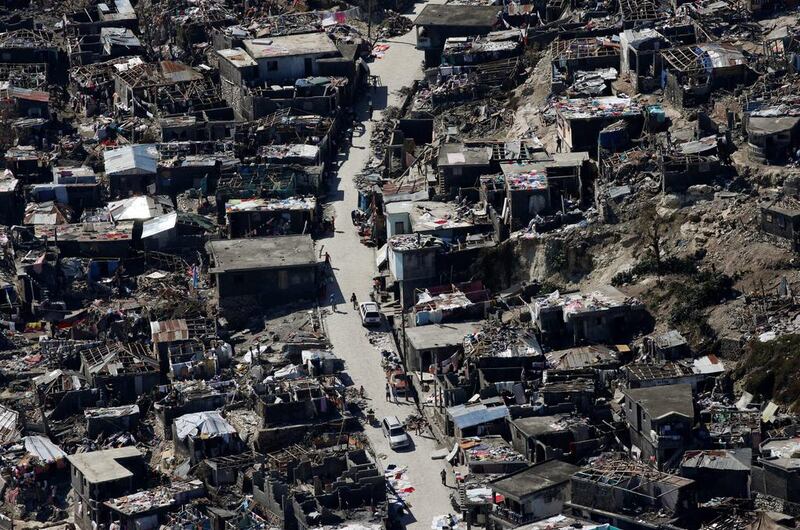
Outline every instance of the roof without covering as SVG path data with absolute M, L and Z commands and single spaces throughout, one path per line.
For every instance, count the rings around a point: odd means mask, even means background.
M 722 450 L 687 451 L 684 455 L 681 465 L 682 468 L 697 468 L 718 470 L 739 471 L 749 472 L 751 468 L 750 463 L 752 450 L 748 448 L 734 451 Z
M 253 59 L 275 58 L 302 55 L 338 54 L 338 48 L 325 32 L 316 32 L 300 34 L 279 36 L 244 40 L 245 48 Z
M 243 48 L 230 48 L 216 51 L 220 56 L 226 59 L 237 68 L 241 68 L 257 66 L 256 62 Z
M 623 391 L 626 397 L 641 404 L 654 419 L 659 419 L 672 414 L 677 414 L 690 419 L 694 418 L 694 410 L 691 385 L 687 384 L 679 384 L 635 389 L 627 389 Z
M 557 460 L 549 460 L 549 461 L 534 465 L 491 482 L 491 486 L 493 490 L 509 497 L 520 499 L 568 482 L 571 478 L 580 468 L 571 464 Z
M 501 10 L 496 6 L 464 5 L 441 4 L 443 5 L 427 4 L 414 21 L 415 26 L 446 26 L 469 27 L 491 27 L 497 23 L 499 14 Z
M 406 337 L 412 347 L 418 351 L 423 350 L 449 347 L 462 346 L 465 336 L 479 332 L 481 324 L 478 322 L 466 322 L 460 323 L 435 324 L 406 328 Z
M 135 446 L 124 447 L 91 452 L 68 455 L 67 458 L 71 465 L 77 469 L 90 484 L 98 484 L 133 477 L 132 472 L 117 461 L 125 459 L 142 458 L 142 454 Z
M 213 274 L 229 272 L 278 268 L 310 266 L 316 264 L 313 239 L 308 235 L 279 236 L 243 239 L 210 241 L 207 245 L 208 252 L 213 256 L 214 267 L 208 271 Z

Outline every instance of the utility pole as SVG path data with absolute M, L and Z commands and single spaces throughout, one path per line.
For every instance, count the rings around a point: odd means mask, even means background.
M 368 40 L 370 44 L 371 48 L 373 45 L 371 38 L 372 16 L 372 10 L 373 0 L 368 0 Z

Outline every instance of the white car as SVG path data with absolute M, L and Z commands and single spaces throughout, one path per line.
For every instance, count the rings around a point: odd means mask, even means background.
M 373 302 L 367 302 L 359 304 L 359 312 L 363 326 L 381 325 L 381 314 L 378 305 Z
M 397 449 L 407 447 L 410 445 L 411 441 L 410 437 L 405 431 L 403 425 L 396 416 L 389 416 L 384 418 L 381 422 L 382 429 L 384 434 L 387 438 L 391 449 Z

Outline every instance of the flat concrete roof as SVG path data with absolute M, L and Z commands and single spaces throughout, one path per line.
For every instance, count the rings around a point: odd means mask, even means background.
M 627 398 L 639 403 L 653 419 L 659 419 L 671 414 L 679 414 L 690 419 L 694 419 L 694 410 L 692 388 L 690 384 L 676 384 L 633 389 L 624 389 L 623 392 Z
M 279 268 L 307 266 L 313 265 L 317 262 L 314 250 L 314 243 L 309 235 L 289 235 L 281 236 L 209 241 L 206 247 L 214 262 L 214 267 L 208 271 L 213 274 L 218 273 Z
M 433 4 L 427 4 L 414 21 L 414 25 L 421 26 L 445 26 L 468 27 L 490 27 L 497 23 L 499 14 L 502 10 L 497 6 L 462 5 L 443 4 L 439 5 Z
M 417 350 L 424 350 L 457 346 L 462 345 L 465 336 L 479 331 L 481 326 L 480 322 L 468 322 L 462 323 L 433 324 L 422 326 L 406 328 L 406 335 L 410 345 Z
M 492 482 L 490 488 L 504 495 L 516 499 L 521 499 L 566 482 L 581 468 L 559 460 L 551 460 L 527 468 Z
M 142 453 L 137 448 L 129 446 L 85 453 L 78 453 L 67 456 L 68 462 L 80 472 L 89 483 L 96 484 L 114 481 L 133 477 L 133 473 L 118 462 L 117 460 L 143 457 Z
M 230 62 L 237 68 L 251 67 L 257 65 L 256 61 L 243 49 L 238 47 L 236 48 L 224 49 L 216 51 L 218 54 Z
M 325 32 L 299 34 L 249 39 L 243 41 L 244 46 L 253 59 L 273 58 L 306 55 L 339 54 L 338 48 Z

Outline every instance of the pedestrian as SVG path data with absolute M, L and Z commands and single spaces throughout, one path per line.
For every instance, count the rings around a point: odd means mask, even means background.
M 354 309 L 356 309 L 358 308 L 358 304 L 357 297 L 355 293 L 352 293 L 351 297 L 351 301 Z
M 440 474 L 442 483 L 442 485 L 447 485 L 446 482 L 446 470 L 444 469 L 442 469 Z
M 385 395 L 386 401 L 389 401 L 390 399 L 391 392 L 390 387 L 388 381 L 385 386 Z
M 372 99 L 370 96 L 368 99 L 368 109 L 369 121 L 373 121 L 373 113 L 374 109 Z
M 327 252 L 325 252 L 325 263 L 330 266 L 331 262 L 330 254 Z
M 562 152 L 562 139 L 559 137 L 557 137 L 556 140 L 556 152 Z
M 331 307 L 332 307 L 332 311 L 335 312 L 337 311 L 335 300 L 335 295 L 333 294 L 331 294 L 329 299 Z
M 359 394 L 360 398 L 364 398 L 365 396 L 365 390 L 363 386 L 364 385 L 361 385 L 359 390 Z

